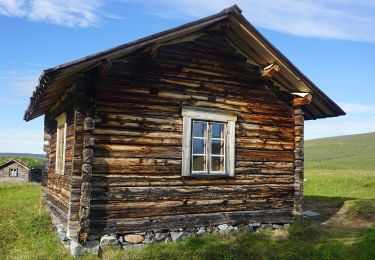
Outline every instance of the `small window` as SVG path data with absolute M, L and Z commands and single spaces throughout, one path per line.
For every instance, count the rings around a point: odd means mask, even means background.
M 9 177 L 18 177 L 18 168 L 10 168 L 9 171 Z
M 192 150 L 191 148 L 192 156 L 191 155 L 192 160 L 191 164 L 192 166 L 192 173 L 217 174 L 225 174 L 225 149 L 226 127 L 226 123 L 195 120 L 194 120 L 192 122 Z
M 183 134 L 182 176 L 207 175 L 223 175 L 234 176 L 235 125 L 236 116 L 227 112 L 214 111 L 206 109 L 183 109 L 182 114 L 184 119 Z
M 56 119 L 57 123 L 56 144 L 56 153 L 55 172 L 58 174 L 63 174 L 65 173 L 64 168 L 65 170 L 65 160 L 66 140 L 66 130 L 67 126 L 66 121 L 66 114 L 64 113 L 57 117 Z

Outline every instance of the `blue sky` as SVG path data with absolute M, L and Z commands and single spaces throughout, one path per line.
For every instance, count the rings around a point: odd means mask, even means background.
M 39 118 L 27 123 L 22 120 L 24 111 L 42 70 L 154 33 L 215 13 L 235 3 L 241 7 L 245 16 L 278 48 L 315 83 L 347 112 L 348 116 L 307 122 L 305 133 L 307 139 L 322 137 L 375 131 L 375 86 L 373 78 L 375 74 L 375 0 L 269 0 L 265 1 L 251 0 L 240 0 L 236 1 L 220 0 L 190 1 L 186 0 L 175 1 L 169 0 L 139 1 L 123 0 L 63 0 L 0 0 L 0 117 L 0 152 L 21 152 L 42 153 L 43 141 L 43 117 Z

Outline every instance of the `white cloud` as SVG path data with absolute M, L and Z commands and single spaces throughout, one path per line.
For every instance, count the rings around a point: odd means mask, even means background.
M 2 128 L 0 132 L 0 152 L 12 152 L 23 153 L 27 152 L 32 153 L 42 153 L 43 147 L 43 125 L 40 121 L 42 121 L 38 119 L 38 126 L 32 129 L 28 126 L 24 125 L 23 127 L 13 128 Z
M 103 4 L 103 0 L 81 0 L 79 1 L 73 0 L 0 0 L 0 14 L 7 16 L 12 16 L 25 18 L 31 21 L 41 22 L 41 21 L 64 26 L 69 27 L 87 27 L 96 25 L 100 18 L 100 8 Z
M 339 103 L 340 107 L 342 107 L 344 111 L 345 111 L 349 114 L 354 113 L 371 113 L 375 114 L 375 106 L 361 104 L 343 103 Z
M 313 139 L 325 137 L 338 136 L 345 135 L 358 134 L 370 132 L 375 132 L 375 122 L 373 118 L 363 119 L 358 120 L 351 118 L 340 117 L 333 119 L 323 119 L 315 121 L 307 121 L 305 124 L 305 139 Z
M 40 74 L 40 70 L 34 69 L 26 69 L 22 70 L 0 70 L 0 83 L 2 83 L 3 87 L 7 89 L 12 95 L 20 97 L 21 96 L 25 97 L 25 96 L 29 97 L 37 85 Z M 1 99 L 0 102 L 1 104 Z
M 331 118 L 316 120 L 312 120 L 306 121 L 305 126 L 305 135 L 306 139 L 312 139 L 324 137 L 346 135 L 353 134 L 357 134 L 371 132 L 375 132 L 375 106 L 367 105 L 363 104 L 345 103 L 338 104 L 340 105 L 348 115 L 335 118 Z
M 155 0 L 151 1 L 141 0 L 118 0 L 114 1 L 98 0 L 6 0 L 0 0 L 0 15 L 22 17 L 32 21 L 41 21 L 69 27 L 83 27 L 96 26 L 102 18 L 117 19 L 122 19 L 121 16 L 109 13 L 104 10 L 106 5 L 110 2 L 117 4 L 120 9 L 135 3 L 141 6 L 147 13 L 165 18 L 182 19 L 186 20 L 210 15 L 236 3 L 244 10 L 243 14 L 256 26 L 294 35 L 311 37 L 328 38 L 360 41 L 375 42 L 375 0 L 364 0 L 360 1 L 354 0 L 271 0 L 264 1 L 254 0 L 207 0 L 198 2 L 194 0 Z
M 307 0 L 269 0 L 265 1 L 253 0 L 208 0 L 197 3 L 197 1 L 185 0 L 176 1 L 168 0 L 146 1 L 140 0 L 136 2 L 144 5 L 148 9 L 150 13 L 165 17 L 175 18 L 180 17 L 184 18 L 189 17 L 201 17 L 218 11 L 235 3 L 237 3 L 243 11 L 244 16 L 257 26 L 294 35 L 313 37 L 375 42 L 375 26 L 373 26 L 375 19 L 375 1 L 369 0 L 360 1 L 352 0 L 323 0 L 319 1 Z

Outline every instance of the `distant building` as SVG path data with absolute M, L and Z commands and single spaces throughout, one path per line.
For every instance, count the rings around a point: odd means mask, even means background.
M 41 174 L 42 172 L 40 167 L 34 167 L 30 168 L 19 161 L 15 159 L 12 159 L 0 165 L 0 182 L 12 181 L 19 182 L 26 182 L 30 181 L 39 182 L 41 181 Z

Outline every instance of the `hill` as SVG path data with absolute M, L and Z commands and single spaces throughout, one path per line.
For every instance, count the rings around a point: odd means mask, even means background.
M 334 137 L 309 140 L 305 141 L 305 165 L 306 169 L 315 169 L 338 170 L 375 170 L 375 133 L 367 133 L 365 134 L 351 135 Z

